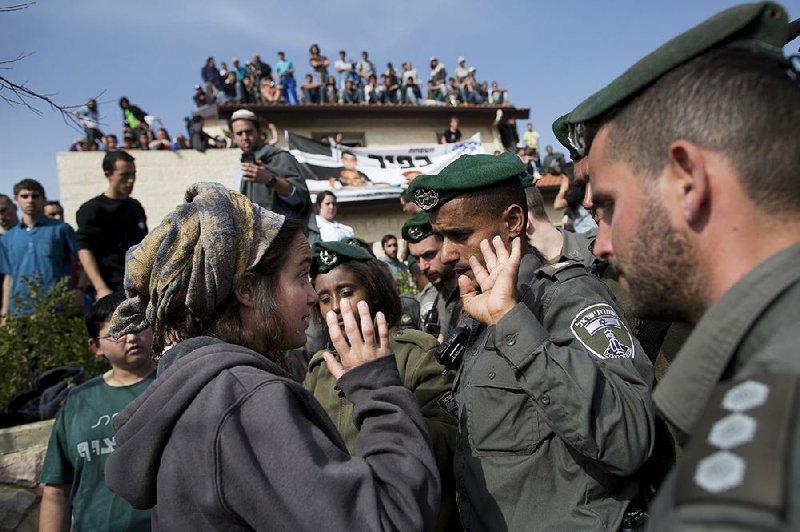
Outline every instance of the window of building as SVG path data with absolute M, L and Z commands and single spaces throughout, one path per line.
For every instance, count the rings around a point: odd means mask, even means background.
M 340 134 L 342 138 L 339 143 L 345 146 L 352 147 L 362 147 L 366 146 L 365 137 L 365 132 L 350 132 L 328 131 L 323 132 L 312 132 L 311 137 L 316 140 L 327 144 L 330 137 L 336 139 L 337 134 Z

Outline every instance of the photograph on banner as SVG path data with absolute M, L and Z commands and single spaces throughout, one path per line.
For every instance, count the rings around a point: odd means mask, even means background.
M 398 147 L 361 147 L 353 148 L 332 143 L 328 144 L 289 132 L 287 136 L 290 152 L 308 171 L 305 177 L 309 191 L 313 197 L 318 193 L 327 190 L 334 192 L 339 202 L 397 198 L 416 175 L 436 173 L 463 154 L 477 154 L 484 153 L 479 132 L 460 143 L 450 144 L 438 144 Z

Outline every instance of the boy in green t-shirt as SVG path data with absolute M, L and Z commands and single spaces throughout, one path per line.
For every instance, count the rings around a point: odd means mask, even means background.
M 44 485 L 40 513 L 40 532 L 81 531 L 150 531 L 150 512 L 134 509 L 130 504 L 107 488 L 104 479 L 104 468 L 106 459 L 116 446 L 111 419 L 120 411 L 144 391 L 154 380 L 156 365 L 152 358 L 152 329 L 136 334 L 130 334 L 115 340 L 108 335 L 109 322 L 114 310 L 124 299 L 124 295 L 115 293 L 97 301 L 85 318 L 89 339 L 89 346 L 99 356 L 104 356 L 111 365 L 111 370 L 71 390 L 55 421 L 39 482 Z

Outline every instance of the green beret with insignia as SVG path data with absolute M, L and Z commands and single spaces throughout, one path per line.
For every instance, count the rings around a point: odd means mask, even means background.
M 736 6 L 723 11 L 666 43 L 638 62 L 604 88 L 582 102 L 568 115 L 567 122 L 569 144 L 579 150 L 580 156 L 587 153 L 591 139 L 587 135 L 584 127 L 586 123 L 600 118 L 616 107 L 633 98 L 660 78 L 672 70 L 713 49 L 729 45 L 753 49 L 779 60 L 784 61 L 782 49 L 789 30 L 787 13 L 779 4 L 763 2 Z
M 373 259 L 372 255 L 360 246 L 356 246 L 340 241 L 327 241 L 325 242 L 317 242 L 313 245 L 311 253 L 312 257 L 311 272 L 311 277 L 315 276 L 319 273 L 326 273 L 341 264 L 353 260 L 364 261 L 368 261 Z
M 578 146 L 573 146 L 572 142 L 569 135 L 569 127 L 567 121 L 569 113 L 557 118 L 552 125 L 552 129 L 555 136 L 562 146 L 567 149 L 573 162 L 576 162 L 584 157 L 582 154 L 585 150 Z
M 417 243 L 431 235 L 435 234 L 430 223 L 429 217 L 427 213 L 422 211 L 415 214 L 406 221 L 403 225 L 401 231 L 402 238 L 408 242 Z
M 361 238 L 355 237 L 343 237 L 340 241 L 349 245 L 353 246 L 360 247 L 367 251 L 370 255 L 374 257 L 374 254 L 370 245 L 368 242 Z
M 507 152 L 498 156 L 485 154 L 471 155 L 463 155 L 442 169 L 439 174 L 431 175 L 422 174 L 414 178 L 406 192 L 408 197 L 421 208 L 426 211 L 432 211 L 449 201 L 466 192 L 483 188 L 513 179 L 521 179 L 526 173 L 526 168 L 517 155 Z

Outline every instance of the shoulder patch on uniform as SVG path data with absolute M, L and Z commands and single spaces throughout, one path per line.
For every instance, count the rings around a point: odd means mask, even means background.
M 548 277 L 562 282 L 577 276 L 588 274 L 588 272 L 582 263 L 574 261 L 565 261 L 550 265 L 546 265 L 535 271 L 537 277 Z
M 714 391 L 677 468 L 674 498 L 678 506 L 700 503 L 721 503 L 754 506 L 777 512 L 784 511 L 787 503 L 788 469 L 786 464 L 792 463 L 790 455 L 796 414 L 798 377 L 794 375 L 770 375 L 752 376 L 742 381 L 721 383 Z
M 584 308 L 577 313 L 571 324 L 570 328 L 574 336 L 593 354 L 599 358 L 604 359 L 633 358 L 635 351 L 632 336 L 626 325 L 611 305 L 604 303 L 599 303 Z

